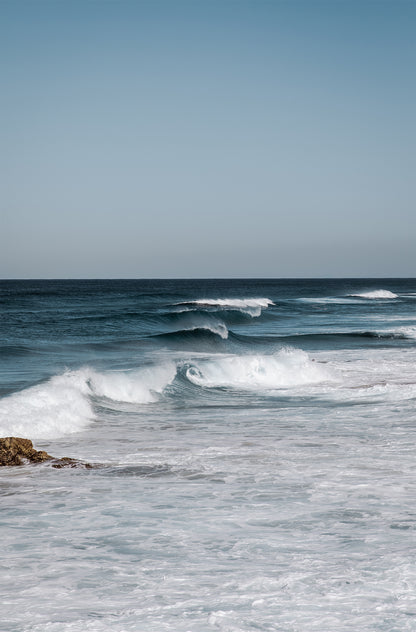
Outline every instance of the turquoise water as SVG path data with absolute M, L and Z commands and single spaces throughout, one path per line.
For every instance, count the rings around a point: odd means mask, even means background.
M 416 280 L 267 280 L 73 281 L 1 281 L 0 436 L 22 435 L 55 456 L 71 456 L 101 466 L 94 469 L 55 470 L 47 464 L 0 470 L 2 632 L 81 631 L 149 632 L 262 631 L 306 632 L 416 630 L 415 510 Z

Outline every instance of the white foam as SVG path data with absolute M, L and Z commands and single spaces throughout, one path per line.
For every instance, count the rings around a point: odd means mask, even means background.
M 393 337 L 414 340 L 416 339 L 416 327 L 412 326 L 403 326 L 392 329 L 381 330 L 377 333 L 381 336 L 387 335 Z
M 256 298 L 240 299 L 226 298 L 224 299 L 200 299 L 183 303 L 179 303 L 179 305 L 193 306 L 198 308 L 205 307 L 217 308 L 223 310 L 240 311 L 254 317 L 260 316 L 262 309 L 267 309 L 270 305 L 274 305 L 273 301 L 267 298 Z
M 31 439 L 44 438 L 53 438 L 83 430 L 94 417 L 93 409 L 88 397 L 91 392 L 88 382 L 88 371 L 84 370 L 74 371 L 69 371 L 59 376 L 55 376 L 45 383 L 34 386 L 0 400 L 0 436 L 23 436 Z
M 166 364 L 144 368 L 133 372 L 122 372 L 100 373 L 92 371 L 89 378 L 89 383 L 94 395 L 118 402 L 134 403 L 143 404 L 155 402 L 164 389 L 174 378 L 176 374 L 176 365 L 173 363 L 166 363 Z
M 176 365 L 171 362 L 162 365 L 145 368 L 135 372 L 123 372 L 100 373 L 87 367 L 74 371 L 68 371 L 61 375 L 53 377 L 45 383 L 31 387 L 0 400 L 0 436 L 21 436 L 33 439 L 52 439 L 84 430 L 95 418 L 91 397 L 105 398 L 117 402 L 144 404 L 154 402 L 176 375 Z
M 227 327 L 223 321 L 210 314 L 199 314 L 191 311 L 180 316 L 179 325 L 179 330 L 186 331 L 194 331 L 200 329 L 210 331 L 224 339 L 227 339 L 229 334 Z
M 358 304 L 362 302 L 357 299 L 350 298 L 334 297 L 316 297 L 312 298 L 298 298 L 294 300 L 305 303 L 328 304 L 350 304 L 354 303 Z
M 276 354 L 269 356 L 252 355 L 242 356 L 226 356 L 199 362 L 188 368 L 186 374 L 188 379 L 195 384 L 205 387 L 228 387 L 246 390 L 270 390 L 317 383 L 329 379 L 328 372 L 321 365 L 314 363 L 304 351 L 298 350 L 283 350 Z
M 225 324 L 219 322 L 215 324 L 207 324 L 184 327 L 183 331 L 190 331 L 201 330 L 199 329 L 210 331 L 215 334 L 220 336 L 223 339 L 228 339 L 229 332 Z
M 390 291 L 381 289 L 372 291 L 351 294 L 350 296 L 362 298 L 367 299 L 393 299 L 398 298 L 398 295 Z
M 379 400 L 385 403 L 393 401 L 400 402 L 405 405 L 406 400 L 413 400 L 416 394 L 415 357 L 415 350 L 411 348 L 406 350 L 400 349 L 367 350 L 363 355 L 362 350 L 343 350 L 341 355 L 336 351 L 317 353 L 317 358 L 327 363 L 334 381 L 325 385 L 321 392 L 331 399 L 341 401 L 370 400 Z

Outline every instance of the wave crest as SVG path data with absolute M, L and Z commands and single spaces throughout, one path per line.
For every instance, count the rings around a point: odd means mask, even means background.
M 353 297 L 357 297 L 367 299 L 393 299 L 398 298 L 398 295 L 390 291 L 381 289 L 379 290 L 375 290 L 366 292 L 350 294 L 349 296 Z
M 30 387 L 20 392 L 8 396 L 0 401 L 0 436 L 23 436 L 31 439 L 46 438 L 54 438 L 73 433 L 83 430 L 94 418 L 94 413 L 89 397 L 91 390 L 88 384 L 88 373 L 82 370 L 73 372 L 69 371 L 62 375 L 53 377 L 45 383 Z
M 273 356 L 230 356 L 207 360 L 195 363 L 187 369 L 186 376 L 191 382 L 197 385 L 210 388 L 221 387 L 226 387 L 247 390 L 270 390 L 317 383 L 329 379 L 327 371 L 320 365 L 313 362 L 304 351 L 292 349 L 294 350 L 283 350 Z
M 273 301 L 267 298 L 253 298 L 243 299 L 226 298 L 222 299 L 199 299 L 192 301 L 188 301 L 176 304 L 185 311 L 199 309 L 219 310 L 228 311 L 238 311 L 251 316 L 256 317 L 260 316 L 263 309 L 267 309 L 270 305 L 274 305 Z
M 3 398 L 0 402 L 0 436 L 23 436 L 32 439 L 52 439 L 84 430 L 96 418 L 92 402 L 93 398 L 104 398 L 109 401 L 142 404 L 155 402 L 164 389 L 176 376 L 176 366 L 173 362 L 162 365 L 149 367 L 133 372 L 122 372 L 100 373 L 89 368 L 83 368 L 76 371 L 67 371 L 62 375 L 54 376 L 46 382 L 26 389 Z

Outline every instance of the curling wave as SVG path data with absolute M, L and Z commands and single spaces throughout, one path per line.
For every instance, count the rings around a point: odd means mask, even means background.
M 327 380 L 330 376 L 325 368 L 311 360 L 306 352 L 296 349 L 284 349 L 274 355 L 268 356 L 255 355 L 222 357 L 200 361 L 187 368 L 186 376 L 189 381 L 199 386 L 210 388 L 223 387 L 246 390 L 271 390 L 318 383 Z
M 0 436 L 22 436 L 34 439 L 52 439 L 84 430 L 96 417 L 93 404 L 95 398 L 108 401 L 144 404 L 154 402 L 176 375 L 176 366 L 173 362 L 158 366 L 154 366 L 129 373 L 122 372 L 100 373 L 89 368 L 84 368 L 52 377 L 48 381 L 8 396 L 0 400 Z

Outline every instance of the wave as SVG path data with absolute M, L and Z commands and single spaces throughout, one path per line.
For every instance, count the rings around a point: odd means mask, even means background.
M 294 299 L 297 301 L 306 303 L 329 304 L 362 304 L 363 299 L 369 300 L 384 299 L 393 299 L 398 298 L 398 295 L 386 290 L 381 289 L 372 291 L 348 294 L 344 296 L 311 297 L 300 298 Z
M 47 381 L 8 396 L 0 400 L 0 436 L 23 436 L 32 439 L 51 439 L 82 431 L 96 419 L 93 403 L 95 398 L 102 398 L 108 402 L 122 402 L 144 404 L 155 402 L 158 396 L 176 375 L 176 364 L 167 363 L 163 365 L 149 367 L 133 372 L 121 372 L 101 373 L 89 368 L 84 368 L 74 371 L 68 371 L 61 375 L 54 376 Z
M 175 341 L 179 343 L 188 341 L 193 342 L 199 340 L 202 342 L 206 340 L 209 341 L 214 341 L 219 338 L 223 340 L 228 339 L 229 334 L 228 329 L 224 326 L 225 330 L 217 330 L 208 326 L 203 327 L 192 327 L 170 332 L 150 335 L 150 338 L 158 340 Z
M 26 345 L 22 345 L 18 344 L 17 345 L 9 344 L 0 345 L 0 353 L 3 358 L 10 357 L 23 356 L 31 354 L 37 351 L 33 348 Z
M 202 360 L 189 366 L 186 371 L 186 376 L 189 381 L 199 386 L 209 388 L 216 388 L 223 387 L 244 390 L 255 391 L 271 390 L 318 383 L 329 379 L 329 375 L 326 369 L 309 358 L 308 354 L 301 350 L 293 349 L 284 349 L 271 356 L 252 355 L 244 356 L 229 356 L 212 359 Z
M 205 325 L 185 327 L 182 331 L 186 332 L 191 331 L 196 331 L 194 332 L 203 331 L 208 331 L 216 335 L 220 336 L 224 340 L 228 338 L 229 332 L 225 324 L 223 323 L 219 323 L 216 325 L 211 325 L 207 324 Z
M 375 290 L 366 292 L 350 294 L 348 296 L 361 298 L 368 299 L 393 299 L 398 298 L 398 295 L 390 291 L 381 289 L 379 290 Z
M 0 436 L 24 436 L 34 440 L 43 439 L 48 440 L 83 431 L 92 423 L 98 421 L 98 411 L 101 407 L 119 410 L 121 404 L 147 405 L 159 401 L 162 396 L 175 397 L 178 392 L 183 396 L 185 391 L 181 390 L 180 381 L 185 378 L 188 385 L 207 388 L 220 387 L 261 392 L 294 386 L 312 384 L 328 379 L 327 370 L 319 363 L 315 363 L 304 351 L 287 349 L 270 356 L 252 355 L 243 356 L 225 355 L 198 357 L 190 362 L 182 360 L 166 361 L 131 371 L 113 371 L 105 373 L 86 367 L 54 376 L 46 381 L 0 399 Z M 178 376 L 176 389 L 171 385 Z M 194 391 L 190 396 L 195 397 Z
M 375 330 L 323 331 L 323 332 L 291 334 L 284 336 L 269 337 L 259 338 L 259 341 L 271 343 L 280 341 L 282 343 L 286 341 L 294 344 L 305 341 L 315 341 L 332 339 L 359 338 L 390 339 L 416 340 L 416 327 L 408 326 L 403 326 L 391 329 Z
M 94 371 L 90 371 L 88 382 L 93 395 L 112 401 L 117 402 L 144 404 L 156 402 L 166 386 L 172 382 L 176 375 L 176 364 L 173 362 L 169 362 L 159 365 L 154 365 L 134 371 L 128 372 L 119 371 L 121 372 L 99 373 Z
M 303 298 L 298 298 L 294 300 L 303 303 L 330 304 L 362 304 L 362 300 L 352 298 L 344 297 L 316 297 L 310 298 L 307 297 Z
M 189 313 L 184 315 L 183 313 L 179 315 L 175 314 L 174 323 L 175 328 L 174 331 L 164 332 L 166 334 L 175 334 L 183 332 L 202 331 L 208 331 L 224 339 L 228 339 L 229 332 L 227 327 L 223 321 L 208 314 Z
M 394 329 L 386 330 L 381 330 L 373 333 L 379 337 L 384 338 L 384 337 L 396 339 L 401 339 L 416 340 L 416 327 L 408 326 L 401 326 L 403 327 L 398 327 Z
M 223 299 L 200 299 L 178 303 L 176 305 L 181 311 L 198 310 L 202 309 L 228 311 L 239 311 L 252 317 L 256 317 L 260 316 L 263 309 L 267 309 L 270 305 L 274 305 L 273 301 L 267 298 L 256 298 L 240 299 L 227 298 Z
M 84 429 L 94 417 L 92 406 L 88 398 L 90 391 L 87 377 L 84 371 L 75 371 L 52 377 L 48 382 L 31 387 L 0 400 L 0 436 L 21 436 L 35 439 L 42 438 L 53 438 L 70 433 L 74 433 Z

